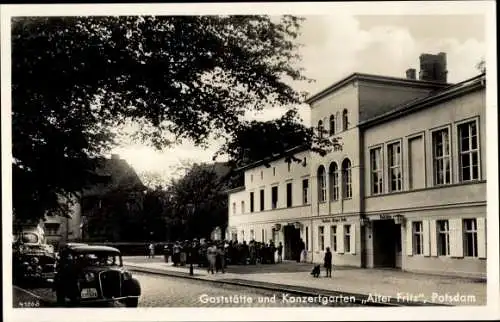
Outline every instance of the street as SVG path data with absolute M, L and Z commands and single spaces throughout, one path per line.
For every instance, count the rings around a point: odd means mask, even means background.
M 254 288 L 229 285 L 224 285 L 201 281 L 196 281 L 188 279 L 135 273 L 134 276 L 139 280 L 142 290 L 142 295 L 139 302 L 139 307 L 306 307 L 323 306 L 319 303 L 297 303 L 300 299 L 292 295 L 288 296 L 279 292 L 275 292 Z M 14 288 L 13 293 L 14 308 L 27 307 L 43 307 L 48 305 L 42 303 L 34 297 L 21 290 Z M 43 298 L 47 298 L 51 301 L 55 301 L 54 294 L 48 289 L 33 289 L 29 291 Z M 351 303 L 329 303 L 329 306 L 333 305 L 338 306 L 360 306 L 362 305 Z

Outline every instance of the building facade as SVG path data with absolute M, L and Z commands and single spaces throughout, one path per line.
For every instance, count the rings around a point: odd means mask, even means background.
M 326 247 L 331 247 L 334 265 L 364 267 L 392 267 L 404 270 L 457 275 L 486 276 L 486 165 L 485 148 L 485 75 L 454 85 L 446 83 L 446 55 L 439 53 L 434 60 L 427 54 L 421 56 L 421 68 L 441 71 L 435 74 L 422 69 L 418 75 L 425 75 L 425 80 L 415 80 L 415 70 L 407 70 L 407 79 L 361 74 L 353 74 L 308 99 L 312 123 L 328 135 L 339 138 L 343 146 L 323 156 L 303 149 L 296 152 L 302 163 L 285 163 L 283 158 L 273 160 L 267 164 L 260 162 L 245 167 L 245 185 L 229 193 L 229 225 L 233 239 L 283 242 L 285 259 L 295 259 L 297 242 L 302 239 L 306 245 L 308 262 L 322 262 Z

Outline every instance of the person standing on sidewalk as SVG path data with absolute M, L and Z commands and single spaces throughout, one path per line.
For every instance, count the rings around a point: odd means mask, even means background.
M 154 258 L 154 249 L 155 247 L 153 243 L 150 243 L 149 246 L 149 258 Z
M 326 277 L 332 277 L 331 272 L 332 274 L 332 254 L 329 247 L 327 247 L 326 250 L 324 257 L 324 266 L 326 270 Z
M 216 263 L 216 260 L 217 250 L 215 246 L 211 241 L 207 250 L 207 257 L 209 266 L 208 267 L 208 272 L 212 274 L 214 274 L 215 267 Z
M 278 263 L 281 263 L 282 261 L 282 255 L 283 247 L 282 242 L 279 242 L 279 244 L 277 248 L 278 259 Z

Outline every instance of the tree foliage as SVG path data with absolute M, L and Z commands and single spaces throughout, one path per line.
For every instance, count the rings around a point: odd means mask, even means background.
M 479 72 L 484 73 L 486 72 L 486 62 L 484 58 L 483 58 L 476 64 L 476 68 Z
M 212 230 L 216 227 L 227 228 L 227 190 L 235 185 L 234 182 L 235 178 L 229 168 L 225 165 L 217 162 L 215 165 L 203 164 L 194 164 L 184 177 L 174 181 L 168 192 L 169 196 L 169 207 L 170 209 L 167 220 L 167 224 L 170 228 L 169 239 L 173 240 L 177 239 L 209 237 Z
M 287 84 L 284 80 L 306 80 L 295 64 L 299 59 L 296 40 L 302 19 L 284 15 L 279 22 L 267 16 L 107 16 L 103 17 L 56 17 L 16 18 L 12 21 L 12 104 L 13 178 L 14 211 L 18 218 L 41 218 L 46 211 L 60 207 L 60 196 L 70 195 L 95 182 L 93 158 L 108 151 L 115 142 L 115 130 L 130 121 L 138 125 L 136 139 L 162 147 L 186 138 L 203 147 L 211 136 L 229 138 L 243 136 L 250 126 L 242 120 L 245 112 L 275 106 L 292 106 L 301 102 L 303 96 Z M 233 144 L 225 150 L 234 156 L 238 155 Z
M 262 160 L 268 160 L 275 156 L 284 156 L 284 162 L 302 162 L 290 150 L 297 147 L 304 147 L 322 155 L 324 155 L 332 149 L 341 146 L 339 138 L 327 136 L 325 129 L 317 129 L 309 128 L 302 124 L 302 120 L 298 116 L 297 109 L 290 109 L 281 118 L 264 122 L 258 121 L 253 121 L 244 123 L 231 139 L 223 145 L 216 155 L 228 155 L 233 166 L 242 166 Z

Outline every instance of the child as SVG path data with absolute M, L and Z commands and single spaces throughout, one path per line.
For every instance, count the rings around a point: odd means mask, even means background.
M 333 277 L 331 276 L 332 268 L 332 254 L 329 247 L 327 247 L 326 250 L 324 258 L 324 266 L 326 270 L 326 277 Z

